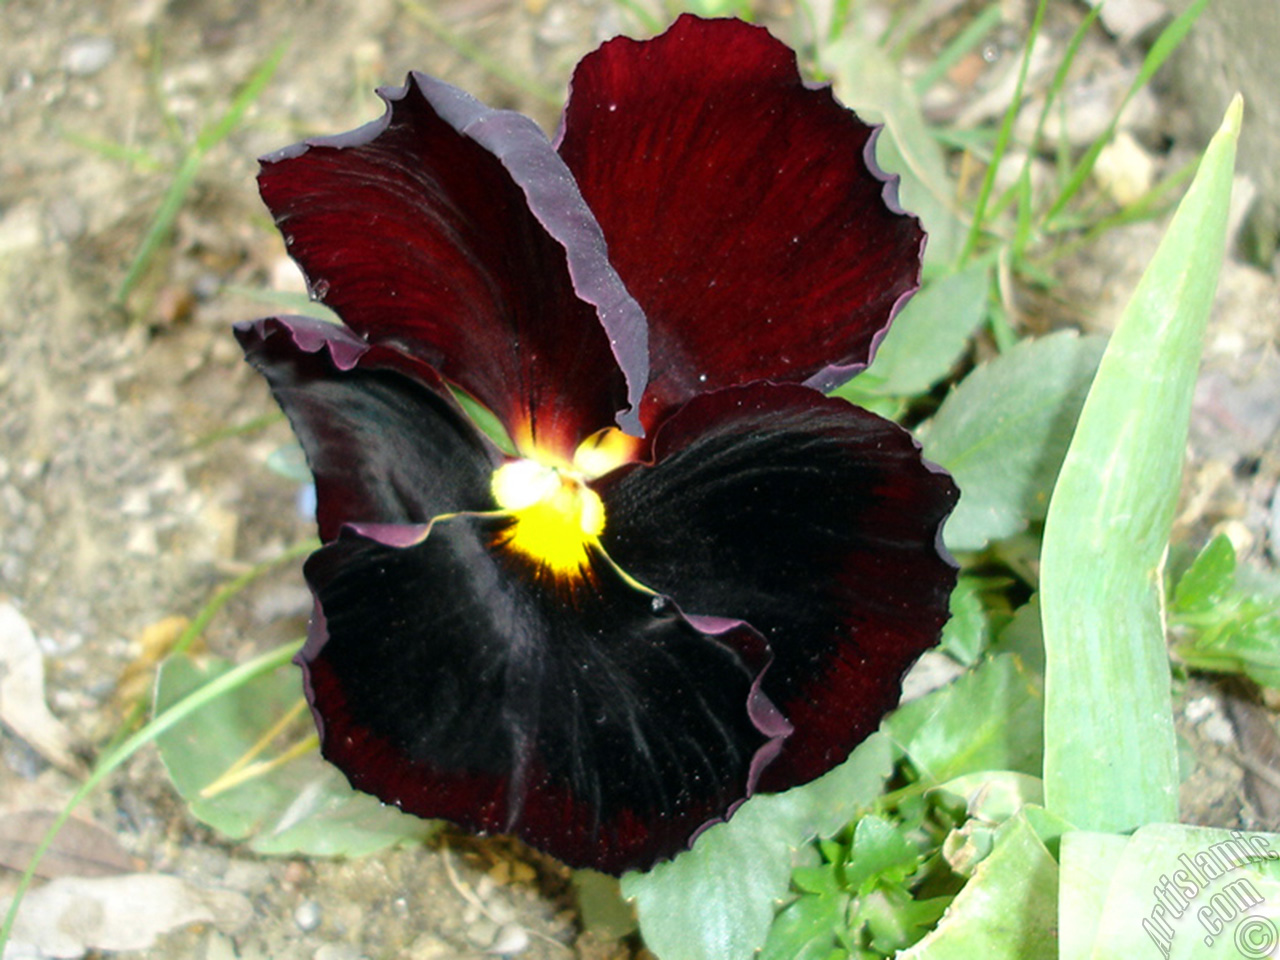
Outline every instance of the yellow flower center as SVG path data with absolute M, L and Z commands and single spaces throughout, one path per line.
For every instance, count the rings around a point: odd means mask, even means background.
M 615 428 L 604 428 L 581 442 L 570 462 L 561 457 L 526 458 L 509 461 L 493 473 L 491 491 L 500 509 L 509 513 L 514 521 L 503 533 L 498 546 L 513 549 L 556 576 L 579 575 L 590 566 L 588 547 L 598 544 L 606 522 L 604 503 L 586 483 L 635 458 L 643 442 Z
M 500 508 L 511 513 L 514 522 L 505 533 L 501 545 L 514 549 L 557 575 L 576 574 L 589 565 L 588 546 L 596 543 L 605 526 L 605 510 L 600 497 L 586 485 L 581 475 L 529 460 L 515 460 L 500 467 L 493 475 L 492 492 Z

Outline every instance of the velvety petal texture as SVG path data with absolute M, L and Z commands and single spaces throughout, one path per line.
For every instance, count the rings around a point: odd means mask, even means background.
M 598 553 L 582 578 L 565 582 L 538 576 L 525 559 L 501 548 L 504 518 L 459 516 L 437 521 L 417 544 L 392 547 L 351 531 L 310 558 L 306 571 L 323 613 L 302 656 L 326 756 L 347 771 L 354 785 L 415 814 L 448 818 L 476 830 L 516 833 L 571 864 L 614 872 L 646 866 L 681 849 L 700 826 L 727 814 L 749 793 L 759 768 L 788 728 L 754 687 L 768 656 L 759 635 L 740 624 L 717 635 L 697 630 L 668 599 L 632 585 Z
M 622 423 L 637 430 L 634 411 L 648 374 L 644 317 L 610 265 L 600 231 L 564 165 L 539 129 L 522 115 L 486 108 L 459 89 L 415 73 L 402 88 L 381 92 L 389 107 L 383 119 L 344 136 L 308 141 L 262 160 L 259 189 L 315 297 L 335 309 L 347 326 L 372 342 L 392 345 L 425 361 L 495 411 L 520 445 L 570 455 L 580 439 L 630 409 Z
M 836 101 L 828 87 L 811 87 L 801 80 L 794 53 L 761 27 L 684 15 L 662 36 L 643 42 L 618 37 L 583 59 L 575 71 L 558 147 L 606 235 L 611 261 L 648 316 L 653 369 L 644 407 L 645 424 L 653 424 L 672 406 L 708 389 L 765 379 L 816 383 L 828 390 L 864 366 L 900 304 L 917 288 L 924 235 L 920 223 L 897 208 L 896 189 L 873 162 L 873 130 Z
M 601 542 L 616 563 L 655 590 L 672 593 L 689 613 L 739 617 L 763 633 L 775 655 L 762 687 L 795 727 L 779 758 L 763 774 L 761 789 L 780 789 L 815 778 L 843 760 L 897 702 L 901 675 L 936 640 L 946 618 L 956 567 L 938 544 L 940 527 L 959 495 L 949 477 L 922 461 L 915 441 L 901 427 L 847 403 L 799 386 L 754 385 L 696 397 L 661 427 L 655 441 L 655 464 L 624 467 L 597 482 L 609 520 Z
M 238 325 L 235 331 L 249 362 L 264 375 L 300 441 L 316 481 L 318 530 L 323 541 L 334 540 L 345 523 L 425 524 L 438 515 L 457 511 L 494 509 L 488 478 L 503 458 L 456 405 L 438 374 L 420 361 L 400 352 L 370 345 L 341 326 L 295 316 Z
M 684 16 L 660 38 L 612 41 L 580 63 L 555 147 L 526 118 L 485 107 L 455 88 L 419 74 L 385 96 L 384 118 L 348 135 L 303 143 L 263 160 L 260 189 L 315 295 L 338 311 L 342 326 L 291 317 L 240 325 L 236 336 L 291 421 L 316 478 L 321 548 L 304 567 L 317 607 L 299 662 L 325 754 L 357 787 L 415 814 L 517 836 L 571 864 L 620 874 L 677 854 L 757 790 L 787 790 L 838 765 L 898 701 L 901 674 L 940 634 L 956 573 L 939 534 L 958 492 L 901 427 L 815 390 L 857 371 L 918 279 L 923 235 L 870 158 L 874 131 L 797 73 L 795 55 L 760 27 Z M 505 455 L 465 415 L 458 390 L 490 408 L 515 442 L 516 456 Z

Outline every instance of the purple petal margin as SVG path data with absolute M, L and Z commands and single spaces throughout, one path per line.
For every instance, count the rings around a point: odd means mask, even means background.
M 576 293 L 595 308 L 626 382 L 630 409 L 619 414 L 617 423 L 625 432 L 641 436 L 639 404 L 649 378 L 648 326 L 645 314 L 611 265 L 603 232 L 579 191 L 571 172 L 533 121 L 517 112 L 488 108 L 463 90 L 416 71 L 410 76 L 439 116 L 464 135 L 483 146 L 500 161 L 527 198 L 531 212 L 554 239 L 565 249 L 570 274 Z M 388 103 L 406 96 L 408 86 L 379 92 Z

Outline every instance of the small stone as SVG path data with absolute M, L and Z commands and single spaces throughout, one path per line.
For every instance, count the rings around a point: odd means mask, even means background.
M 1280 485 L 1278 485 L 1272 499 L 1269 514 L 1268 535 L 1271 555 L 1275 559 L 1280 561 Z
M 34 202 L 25 202 L 11 207 L 0 216 L 0 256 L 36 247 L 42 243 L 41 218 L 39 207 Z
M 236 950 L 234 941 L 229 937 L 215 930 L 210 932 L 206 939 L 205 960 L 235 960 L 239 955 Z
M 407 952 L 407 960 L 446 960 L 456 956 L 456 952 L 445 942 L 430 934 L 423 934 L 413 941 Z
M 112 60 L 116 51 L 115 43 L 110 37 L 89 36 L 72 39 L 63 50 L 63 65 L 67 72 L 76 76 L 90 76 L 105 68 Z
M 283 881 L 284 885 L 289 886 L 297 886 L 306 881 L 310 880 L 313 874 L 309 866 L 305 862 L 296 860 L 288 863 L 285 869 Z
M 498 932 L 498 926 L 485 917 L 481 917 L 468 924 L 465 934 L 467 940 L 475 946 L 481 948 L 488 948 L 494 943 Z
M 319 903 L 313 900 L 308 900 L 301 903 L 294 911 L 294 922 L 299 929 L 304 932 L 312 932 L 320 926 L 322 918 L 322 909 Z
M 355 946 L 349 944 L 331 943 L 321 946 L 313 955 L 313 960 L 366 960 Z
M 530 945 L 530 937 L 523 927 L 513 923 L 508 923 L 499 928 L 489 949 L 490 953 L 502 956 L 513 956 L 524 952 Z
M 1094 176 L 1100 185 L 1121 208 L 1132 206 L 1152 188 L 1155 172 L 1155 161 L 1127 131 L 1120 131 L 1112 142 L 1101 150 L 1095 165 Z
M 46 215 L 55 235 L 62 240 L 75 240 L 85 233 L 87 220 L 84 208 L 76 199 L 68 194 L 63 194 L 50 201 Z

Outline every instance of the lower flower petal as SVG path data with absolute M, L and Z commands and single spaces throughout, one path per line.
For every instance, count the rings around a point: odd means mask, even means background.
M 236 333 L 251 365 L 265 376 L 300 441 L 316 481 L 318 531 L 325 542 L 334 539 L 343 524 L 353 522 L 392 524 L 424 523 L 443 512 L 493 509 L 488 478 L 501 457 L 453 402 L 446 385 L 428 365 L 391 349 L 370 345 L 345 327 L 294 316 L 237 325 Z
M 705 824 L 725 817 L 741 802 L 789 729 L 758 691 L 768 654 L 760 636 L 738 622 L 694 624 L 664 598 L 634 586 L 593 546 L 590 562 L 575 575 L 548 572 L 502 546 L 509 516 L 464 514 L 438 520 L 428 528 L 352 528 L 309 560 L 305 571 L 319 604 L 312 635 L 300 656 L 326 757 L 344 770 L 353 785 L 419 816 L 445 818 L 477 831 L 512 833 L 572 865 L 619 873 L 679 852 Z
M 645 585 L 673 596 L 689 613 L 737 618 L 753 626 L 768 640 L 774 658 L 761 687 L 796 729 L 758 783 L 761 790 L 779 790 L 815 778 L 843 760 L 898 702 L 901 675 L 939 636 L 956 576 L 954 564 L 940 545 L 940 527 L 959 495 L 949 476 L 923 461 L 911 436 L 893 423 L 801 386 L 754 385 L 696 397 L 657 430 L 653 465 L 626 466 L 594 483 L 609 518 L 600 541 L 614 561 Z

